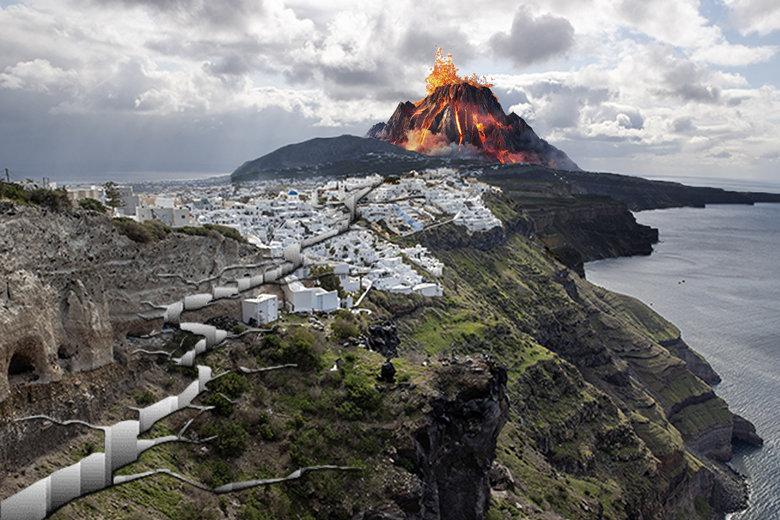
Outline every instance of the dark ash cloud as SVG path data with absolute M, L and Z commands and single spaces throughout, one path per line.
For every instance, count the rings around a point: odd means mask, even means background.
M 574 46 L 574 28 L 567 19 L 548 14 L 535 18 L 528 14 L 525 9 L 520 8 L 515 15 L 509 34 L 505 33 L 497 33 L 490 38 L 489 44 L 496 56 L 509 58 L 518 66 L 528 65 L 535 62 L 540 62 L 565 53 Z

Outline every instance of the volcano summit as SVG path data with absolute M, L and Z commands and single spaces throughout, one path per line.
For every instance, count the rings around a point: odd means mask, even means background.
M 488 87 L 460 83 L 440 86 L 416 105 L 408 101 L 399 105 L 387 123 L 379 123 L 370 129 L 366 136 L 387 141 L 407 149 L 430 155 L 480 159 L 505 163 L 523 162 L 545 165 L 554 168 L 569 170 L 581 169 L 563 152 L 537 136 L 530 126 L 521 118 L 513 113 L 506 115 L 496 97 Z

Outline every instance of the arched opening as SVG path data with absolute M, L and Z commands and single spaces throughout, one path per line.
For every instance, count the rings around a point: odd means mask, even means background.
M 58 350 L 58 361 L 60 368 L 63 372 L 70 370 L 71 366 L 70 360 L 72 356 L 71 352 L 69 350 L 65 345 L 61 345 Z
M 36 373 L 35 367 L 31 359 L 23 353 L 15 353 L 11 358 L 8 367 L 8 379 L 10 385 L 16 385 L 37 380 L 39 376 Z

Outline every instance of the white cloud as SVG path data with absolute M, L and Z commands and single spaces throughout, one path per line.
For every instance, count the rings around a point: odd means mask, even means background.
M 76 82 L 78 74 L 75 70 L 65 70 L 54 66 L 46 59 L 37 58 L 31 61 L 20 62 L 12 66 L 5 67 L 4 73 L 0 73 L 0 88 L 19 89 L 25 89 L 38 92 L 47 92 L 51 89 L 65 89 L 72 88 Z
M 731 9 L 733 18 L 743 34 L 747 34 L 755 32 L 761 35 L 766 35 L 780 29 L 780 4 L 774 0 L 722 0 Z
M 777 47 L 771 46 L 750 47 L 743 45 L 737 45 L 726 43 L 720 43 L 707 47 L 703 47 L 698 49 L 694 52 L 692 57 L 696 60 L 724 66 L 741 66 L 768 61 L 777 53 Z

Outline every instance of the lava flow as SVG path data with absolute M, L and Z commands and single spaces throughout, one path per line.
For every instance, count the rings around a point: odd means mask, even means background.
M 522 118 L 513 113 L 506 115 L 497 99 L 490 89 L 493 85 L 484 77 L 480 77 L 475 74 L 465 77 L 458 76 L 450 55 L 444 56 L 441 48 L 437 48 L 435 64 L 426 80 L 427 96 L 416 103 L 406 102 L 400 104 L 387 123 L 380 123 L 371 128 L 366 136 L 385 140 L 407 149 L 430 155 L 470 158 L 504 163 L 519 162 L 542 164 L 555 168 L 578 170 L 577 165 L 562 152 L 538 137 Z

